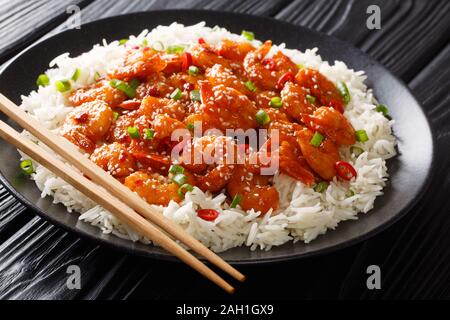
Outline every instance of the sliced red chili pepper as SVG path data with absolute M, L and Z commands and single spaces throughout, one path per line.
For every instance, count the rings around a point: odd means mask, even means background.
M 197 211 L 197 215 L 204 220 L 209 221 L 213 221 L 219 216 L 219 212 L 215 210 L 211 209 L 202 209 Z
M 182 56 L 182 71 L 186 71 L 192 64 L 192 55 L 188 52 L 184 52 Z
M 353 166 L 349 163 L 344 161 L 339 161 L 335 163 L 335 168 L 337 172 L 338 176 L 344 180 L 348 181 L 357 176 L 357 173 Z
M 198 43 L 201 44 L 201 45 L 206 43 L 204 39 L 202 38 L 198 38 Z
M 129 110 L 132 110 L 137 108 L 140 107 L 141 103 L 141 100 L 137 99 L 130 99 L 132 100 L 127 100 L 122 102 L 119 106 L 121 108 Z
M 275 69 L 276 65 L 275 61 L 273 59 L 267 58 L 262 61 L 262 62 L 265 67 L 269 70 L 271 70 L 271 71 Z
M 82 114 L 75 116 L 75 120 L 79 123 L 85 123 L 88 119 L 88 114 L 86 113 L 82 113 Z
M 283 89 L 285 83 L 290 81 L 294 81 L 294 76 L 292 72 L 286 72 L 279 78 L 276 85 L 279 90 Z

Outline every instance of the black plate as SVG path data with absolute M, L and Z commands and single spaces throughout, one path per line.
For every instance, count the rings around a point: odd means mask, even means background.
M 150 29 L 158 25 L 167 25 L 175 21 L 189 25 L 205 20 L 208 26 L 219 24 L 235 33 L 239 33 L 243 29 L 254 31 L 260 40 L 271 39 L 276 43 L 285 42 L 288 48 L 304 49 L 318 47 L 322 58 L 329 61 L 342 60 L 351 68 L 365 71 L 368 77 L 367 84 L 372 88 L 379 101 L 388 105 L 392 116 L 396 121 L 394 128 L 395 134 L 398 138 L 399 156 L 388 161 L 389 171 L 391 175 L 389 184 L 385 189 L 385 194 L 376 200 L 375 207 L 370 213 L 360 216 L 359 220 L 341 223 L 337 229 L 319 237 L 309 245 L 289 243 L 266 252 L 262 251 L 251 251 L 246 247 L 233 249 L 221 254 L 228 262 L 235 264 L 247 264 L 279 261 L 303 257 L 326 252 L 353 244 L 375 234 L 393 223 L 408 211 L 424 192 L 431 179 L 431 171 L 433 160 L 433 139 L 429 125 L 420 106 L 405 85 L 377 62 L 357 49 L 346 43 L 329 36 L 320 34 L 311 30 L 267 18 L 231 13 L 187 10 L 175 10 L 138 13 L 109 18 L 84 25 L 78 30 L 65 31 L 30 47 L 19 55 L 0 72 L 0 91 L 15 102 L 20 104 L 20 95 L 27 94 L 34 89 L 36 76 L 48 68 L 48 63 L 57 55 L 68 52 L 75 56 L 91 49 L 94 44 L 100 42 L 103 38 L 109 41 L 126 37 L 131 34 L 137 34 L 145 28 Z M 78 214 L 69 214 L 62 205 L 54 205 L 49 197 L 42 199 L 39 191 L 33 181 L 26 181 L 22 184 L 13 186 L 18 172 L 19 156 L 15 148 L 0 140 L 0 160 L 1 182 L 21 201 L 36 211 L 39 215 L 57 225 L 94 240 L 135 254 L 164 259 L 173 259 L 170 255 L 156 247 L 126 241 L 113 236 L 102 234 L 98 229 L 78 220 Z M 1 113 L 0 118 L 5 121 L 5 116 Z

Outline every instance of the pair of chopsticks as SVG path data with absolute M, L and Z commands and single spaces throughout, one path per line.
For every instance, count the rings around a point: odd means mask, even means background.
M 148 203 L 121 183 L 81 154 L 79 150 L 67 140 L 50 132 L 37 121 L 0 93 L 0 110 L 22 127 L 27 130 L 70 164 L 77 168 L 81 173 L 76 170 L 20 134 L 4 122 L 0 120 L 0 137 L 15 146 L 91 199 L 113 214 L 120 220 L 140 234 L 148 238 L 175 256 L 229 293 L 233 293 L 235 289 L 221 277 L 173 240 L 175 239 L 181 242 L 222 270 L 241 282 L 245 280 L 246 277 L 178 226 L 153 209 Z

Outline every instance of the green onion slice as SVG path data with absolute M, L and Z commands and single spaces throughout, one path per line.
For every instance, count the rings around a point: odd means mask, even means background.
M 148 47 L 148 39 L 144 38 L 142 42 L 142 46 L 144 47 Z
M 182 98 L 182 91 L 178 88 L 177 88 L 171 93 L 170 98 L 171 98 L 175 100 L 178 100 Z
M 349 189 L 346 193 L 345 195 L 347 198 L 351 197 L 355 195 L 355 192 L 353 190 Z
M 114 112 L 113 115 L 113 120 L 116 121 L 117 121 L 117 120 L 119 117 L 119 113 L 118 112 Z
M 245 82 L 245 85 L 248 90 L 252 92 L 256 91 L 256 88 L 253 82 L 249 80 L 250 81 Z
M 274 97 L 272 98 L 271 99 L 269 105 L 273 108 L 274 108 L 278 109 L 282 107 L 282 101 L 281 97 Z
M 387 106 L 383 104 L 380 104 L 374 109 L 378 112 L 382 113 L 388 120 L 392 120 L 392 118 L 389 114 L 389 110 Z
M 168 46 L 166 52 L 170 54 L 180 54 L 184 52 L 185 50 L 185 46 L 181 45 L 170 45 L 172 46 Z
M 169 173 L 177 175 L 176 174 L 184 173 L 184 171 L 185 169 L 181 166 L 174 164 L 169 168 Z
M 188 123 L 187 125 L 187 129 L 191 131 L 192 131 L 196 128 L 195 127 L 193 123 Z
M 303 69 L 304 67 L 304 65 L 302 64 L 298 64 L 296 65 L 299 69 Z
M 177 192 L 180 197 L 183 198 L 185 197 L 185 193 L 193 191 L 194 187 L 191 185 L 186 183 L 179 187 L 179 188 Z
M 236 194 L 233 199 L 231 203 L 230 208 L 236 208 L 240 203 L 242 199 L 241 195 L 240 194 Z
M 146 130 L 145 128 L 144 135 L 144 139 L 149 140 L 153 139 L 154 138 L 154 134 L 155 134 L 154 130 L 147 128 Z
M 184 174 L 180 173 L 173 175 L 172 181 L 176 183 L 177 185 L 181 186 L 185 184 L 187 179 L 187 178 Z
M 140 137 L 140 135 L 139 131 L 137 127 L 128 127 L 127 130 L 128 133 L 131 138 L 136 139 Z
M 77 67 L 73 74 L 71 78 L 72 80 L 76 82 L 79 77 L 81 73 L 81 70 L 78 68 Z
M 201 95 L 199 90 L 192 90 L 190 93 L 190 99 L 193 101 L 201 101 Z
M 199 71 L 199 68 L 196 66 L 193 65 L 189 66 L 188 70 L 188 74 L 192 76 L 194 76 L 198 75 Z
M 322 181 L 318 183 L 314 186 L 314 190 L 319 193 L 321 193 L 327 190 L 328 186 L 328 182 L 324 181 Z
M 355 132 L 355 136 L 357 140 L 357 141 L 361 142 L 365 142 L 369 140 L 368 136 L 366 131 L 362 129 L 363 130 L 358 130 Z
M 156 51 L 164 51 L 165 49 L 164 44 L 160 41 L 155 41 L 152 45 L 152 49 Z
M 127 82 L 126 82 L 116 79 L 112 79 L 110 82 L 111 87 L 115 88 L 125 93 L 129 98 L 133 98 L 136 94 L 136 88 L 139 84 L 139 81 L 131 80 L 129 85 Z
M 129 40 L 127 39 L 123 38 L 125 39 L 120 39 L 119 41 L 119 45 L 123 45 Z
M 67 80 L 60 80 L 55 82 L 55 86 L 57 90 L 58 91 L 62 93 L 70 90 L 71 89 L 71 85 L 69 81 Z
M 36 81 L 37 86 L 42 86 L 44 87 L 49 85 L 50 81 L 49 77 L 45 74 L 40 74 L 42 75 L 39 75 Z
M 269 115 L 263 110 L 261 109 L 256 113 L 255 118 L 257 122 L 260 126 L 263 126 L 269 123 L 270 122 L 270 118 Z
M 255 39 L 255 36 L 253 32 L 245 30 L 242 30 L 241 35 L 245 37 L 247 40 L 252 41 Z
M 306 96 L 306 100 L 311 104 L 315 104 L 316 100 L 316 97 L 313 96 L 308 94 Z
M 324 140 L 324 136 L 318 132 L 315 132 L 315 133 L 310 141 L 310 144 L 315 147 L 319 147 L 323 140 Z
M 27 159 L 20 162 L 20 167 L 23 173 L 23 174 L 28 175 L 32 175 L 30 174 L 34 173 L 34 170 L 32 162 L 30 159 Z
M 98 81 L 101 77 L 100 73 L 98 72 L 96 72 L 94 76 L 94 81 Z
M 363 149 L 357 146 L 353 146 L 350 148 L 350 152 L 356 156 L 357 157 L 363 153 L 364 151 Z
M 344 103 L 348 104 L 350 102 L 351 98 L 347 85 L 346 86 L 345 82 L 342 81 L 337 84 L 338 91 L 339 90 L 342 97 L 344 101 Z

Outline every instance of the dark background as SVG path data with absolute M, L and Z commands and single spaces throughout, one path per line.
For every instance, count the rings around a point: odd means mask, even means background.
M 319 257 L 293 262 L 240 268 L 250 279 L 239 287 L 235 295 L 230 297 L 184 265 L 129 256 L 78 238 L 37 217 L 0 187 L 0 299 L 237 299 L 241 298 L 294 299 L 336 298 L 343 299 L 411 299 L 450 298 L 450 158 L 450 0 L 276 0 L 272 1 L 240 0 L 190 0 L 186 1 L 160 0 L 147 1 L 139 0 L 124 1 L 90 0 L 34 1 L 0 0 L 0 65 L 38 39 L 66 28 L 67 8 L 71 3 L 80 6 L 82 23 L 124 13 L 169 8 L 189 8 L 232 11 L 268 16 L 321 31 L 347 41 L 362 49 L 387 67 L 407 84 L 424 108 L 433 128 L 437 152 L 436 170 L 431 187 L 412 211 L 389 229 L 366 241 L 346 249 Z M 382 290 L 370 290 L 366 289 L 367 267 L 373 264 L 380 266 L 382 275 Z M 366 9 L 372 3 L 381 7 L 381 30 L 370 31 L 366 27 Z M 82 274 L 82 290 L 67 290 L 67 265 L 79 264 Z

